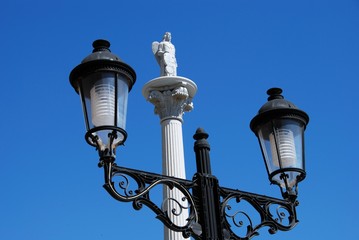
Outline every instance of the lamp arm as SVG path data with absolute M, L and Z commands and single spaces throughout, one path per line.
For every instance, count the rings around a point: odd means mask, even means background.
M 140 210 L 145 205 L 149 208 L 156 214 L 156 218 L 160 220 L 165 226 L 174 231 L 182 232 L 183 236 L 187 238 L 191 236 L 201 235 L 201 227 L 198 222 L 198 215 L 194 201 L 189 191 L 193 188 L 194 183 L 191 181 L 162 175 L 128 168 L 120 167 L 111 161 L 101 160 L 99 166 L 104 167 L 105 175 L 105 183 L 103 186 L 112 197 L 117 200 L 123 202 L 132 202 L 132 205 L 135 210 Z M 157 204 L 151 200 L 150 195 L 152 189 L 160 185 L 167 186 L 170 190 L 176 188 L 185 196 L 179 201 L 173 198 L 163 199 L 161 204 Z M 177 215 L 178 217 L 182 212 L 189 210 L 189 216 L 186 225 L 182 226 L 177 226 L 169 216 Z M 171 212 L 165 209 L 166 204 L 172 201 L 175 205 L 171 211 Z M 115 178 L 120 178 L 120 181 L 115 181 Z M 137 186 L 131 186 L 134 181 Z
M 182 232 L 183 236 L 187 238 L 191 236 L 197 240 L 201 240 L 202 229 L 199 219 L 198 207 L 191 191 L 197 187 L 197 182 L 128 168 L 118 166 L 111 161 L 105 161 L 101 160 L 99 166 L 104 167 L 105 175 L 105 182 L 104 187 L 113 198 L 122 202 L 132 202 L 134 210 L 141 210 L 144 204 L 155 213 L 157 218 L 167 227 L 173 231 Z M 269 233 L 274 234 L 279 230 L 284 231 L 290 231 L 298 222 L 296 212 L 297 201 L 284 200 L 253 193 L 222 187 L 219 186 L 220 206 L 220 213 L 223 230 L 224 239 L 248 240 L 255 236 L 259 235 L 259 230 L 264 227 L 269 227 Z M 152 189 L 159 185 L 168 186 L 170 189 L 177 188 L 184 196 L 181 202 L 171 198 L 162 200 L 162 204 L 157 204 L 150 199 Z M 189 215 L 186 225 L 182 226 L 175 225 L 169 214 L 180 215 L 181 211 L 189 210 Z M 172 209 L 171 214 L 166 210 L 164 206 L 168 201 L 172 201 L 176 203 L 177 208 Z M 114 180 L 118 177 L 122 179 L 119 181 Z M 130 185 L 135 182 L 135 186 Z M 248 210 L 248 206 L 252 208 Z
M 297 201 L 293 202 L 289 200 L 284 200 L 243 191 L 220 187 L 219 190 L 221 198 L 221 215 L 224 220 L 224 224 L 223 226 L 230 239 L 250 239 L 251 237 L 259 235 L 258 231 L 263 227 L 269 227 L 268 231 L 271 234 L 275 234 L 278 230 L 285 231 L 291 230 L 298 222 L 296 212 Z M 246 206 L 246 210 L 252 206 L 252 211 L 244 211 L 242 206 Z M 232 206 L 236 203 L 236 211 Z M 232 230 L 233 225 L 238 228 Z M 242 234 L 238 234 L 239 231 Z

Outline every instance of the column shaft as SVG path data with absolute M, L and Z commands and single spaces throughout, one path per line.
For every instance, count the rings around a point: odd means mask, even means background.
M 162 159 L 163 173 L 164 175 L 173 176 L 180 178 L 186 178 L 185 170 L 184 153 L 182 131 L 182 122 L 178 119 L 170 119 L 172 118 L 161 121 L 162 133 Z M 167 210 L 170 214 L 172 221 L 177 225 L 185 225 L 188 217 L 188 211 L 182 207 L 188 207 L 188 202 L 183 199 L 183 194 L 176 188 L 171 190 L 165 186 L 163 197 L 167 204 Z M 175 232 L 165 228 L 164 231 L 164 240 L 179 240 L 184 239 L 181 233 Z

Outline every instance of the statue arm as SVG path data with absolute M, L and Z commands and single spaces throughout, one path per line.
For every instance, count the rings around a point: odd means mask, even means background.
M 159 43 L 157 53 L 159 55 L 163 55 L 165 52 L 163 46 L 163 44 L 161 43 Z

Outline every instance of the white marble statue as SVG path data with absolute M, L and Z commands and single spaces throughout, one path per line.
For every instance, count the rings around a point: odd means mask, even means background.
M 155 57 L 157 61 L 160 66 L 161 76 L 177 76 L 177 63 L 175 55 L 175 47 L 171 42 L 171 34 L 170 32 L 166 32 L 163 37 L 162 41 L 158 42 L 156 41 L 152 43 L 152 50 Z

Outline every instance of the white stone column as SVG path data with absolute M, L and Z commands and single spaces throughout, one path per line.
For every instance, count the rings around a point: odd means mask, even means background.
M 189 79 L 177 76 L 162 76 L 147 83 L 144 87 L 142 92 L 145 98 L 155 106 L 155 114 L 159 114 L 162 132 L 162 158 L 163 174 L 174 177 L 182 178 L 186 178 L 185 170 L 184 153 L 182 131 L 183 113 L 193 109 L 192 99 L 197 91 L 197 86 Z M 179 226 L 183 226 L 187 223 L 188 211 L 184 209 L 180 206 L 188 207 L 188 202 L 184 200 L 181 192 L 176 189 L 171 190 L 165 187 L 163 197 L 167 211 L 173 223 Z M 172 231 L 165 227 L 164 232 L 164 240 L 184 240 L 182 233 Z
M 161 121 L 162 135 L 162 146 L 163 152 L 162 150 L 163 169 L 162 174 L 169 176 L 175 176 L 181 178 L 186 178 L 185 171 L 184 153 L 182 131 L 182 124 L 181 120 L 168 118 Z

